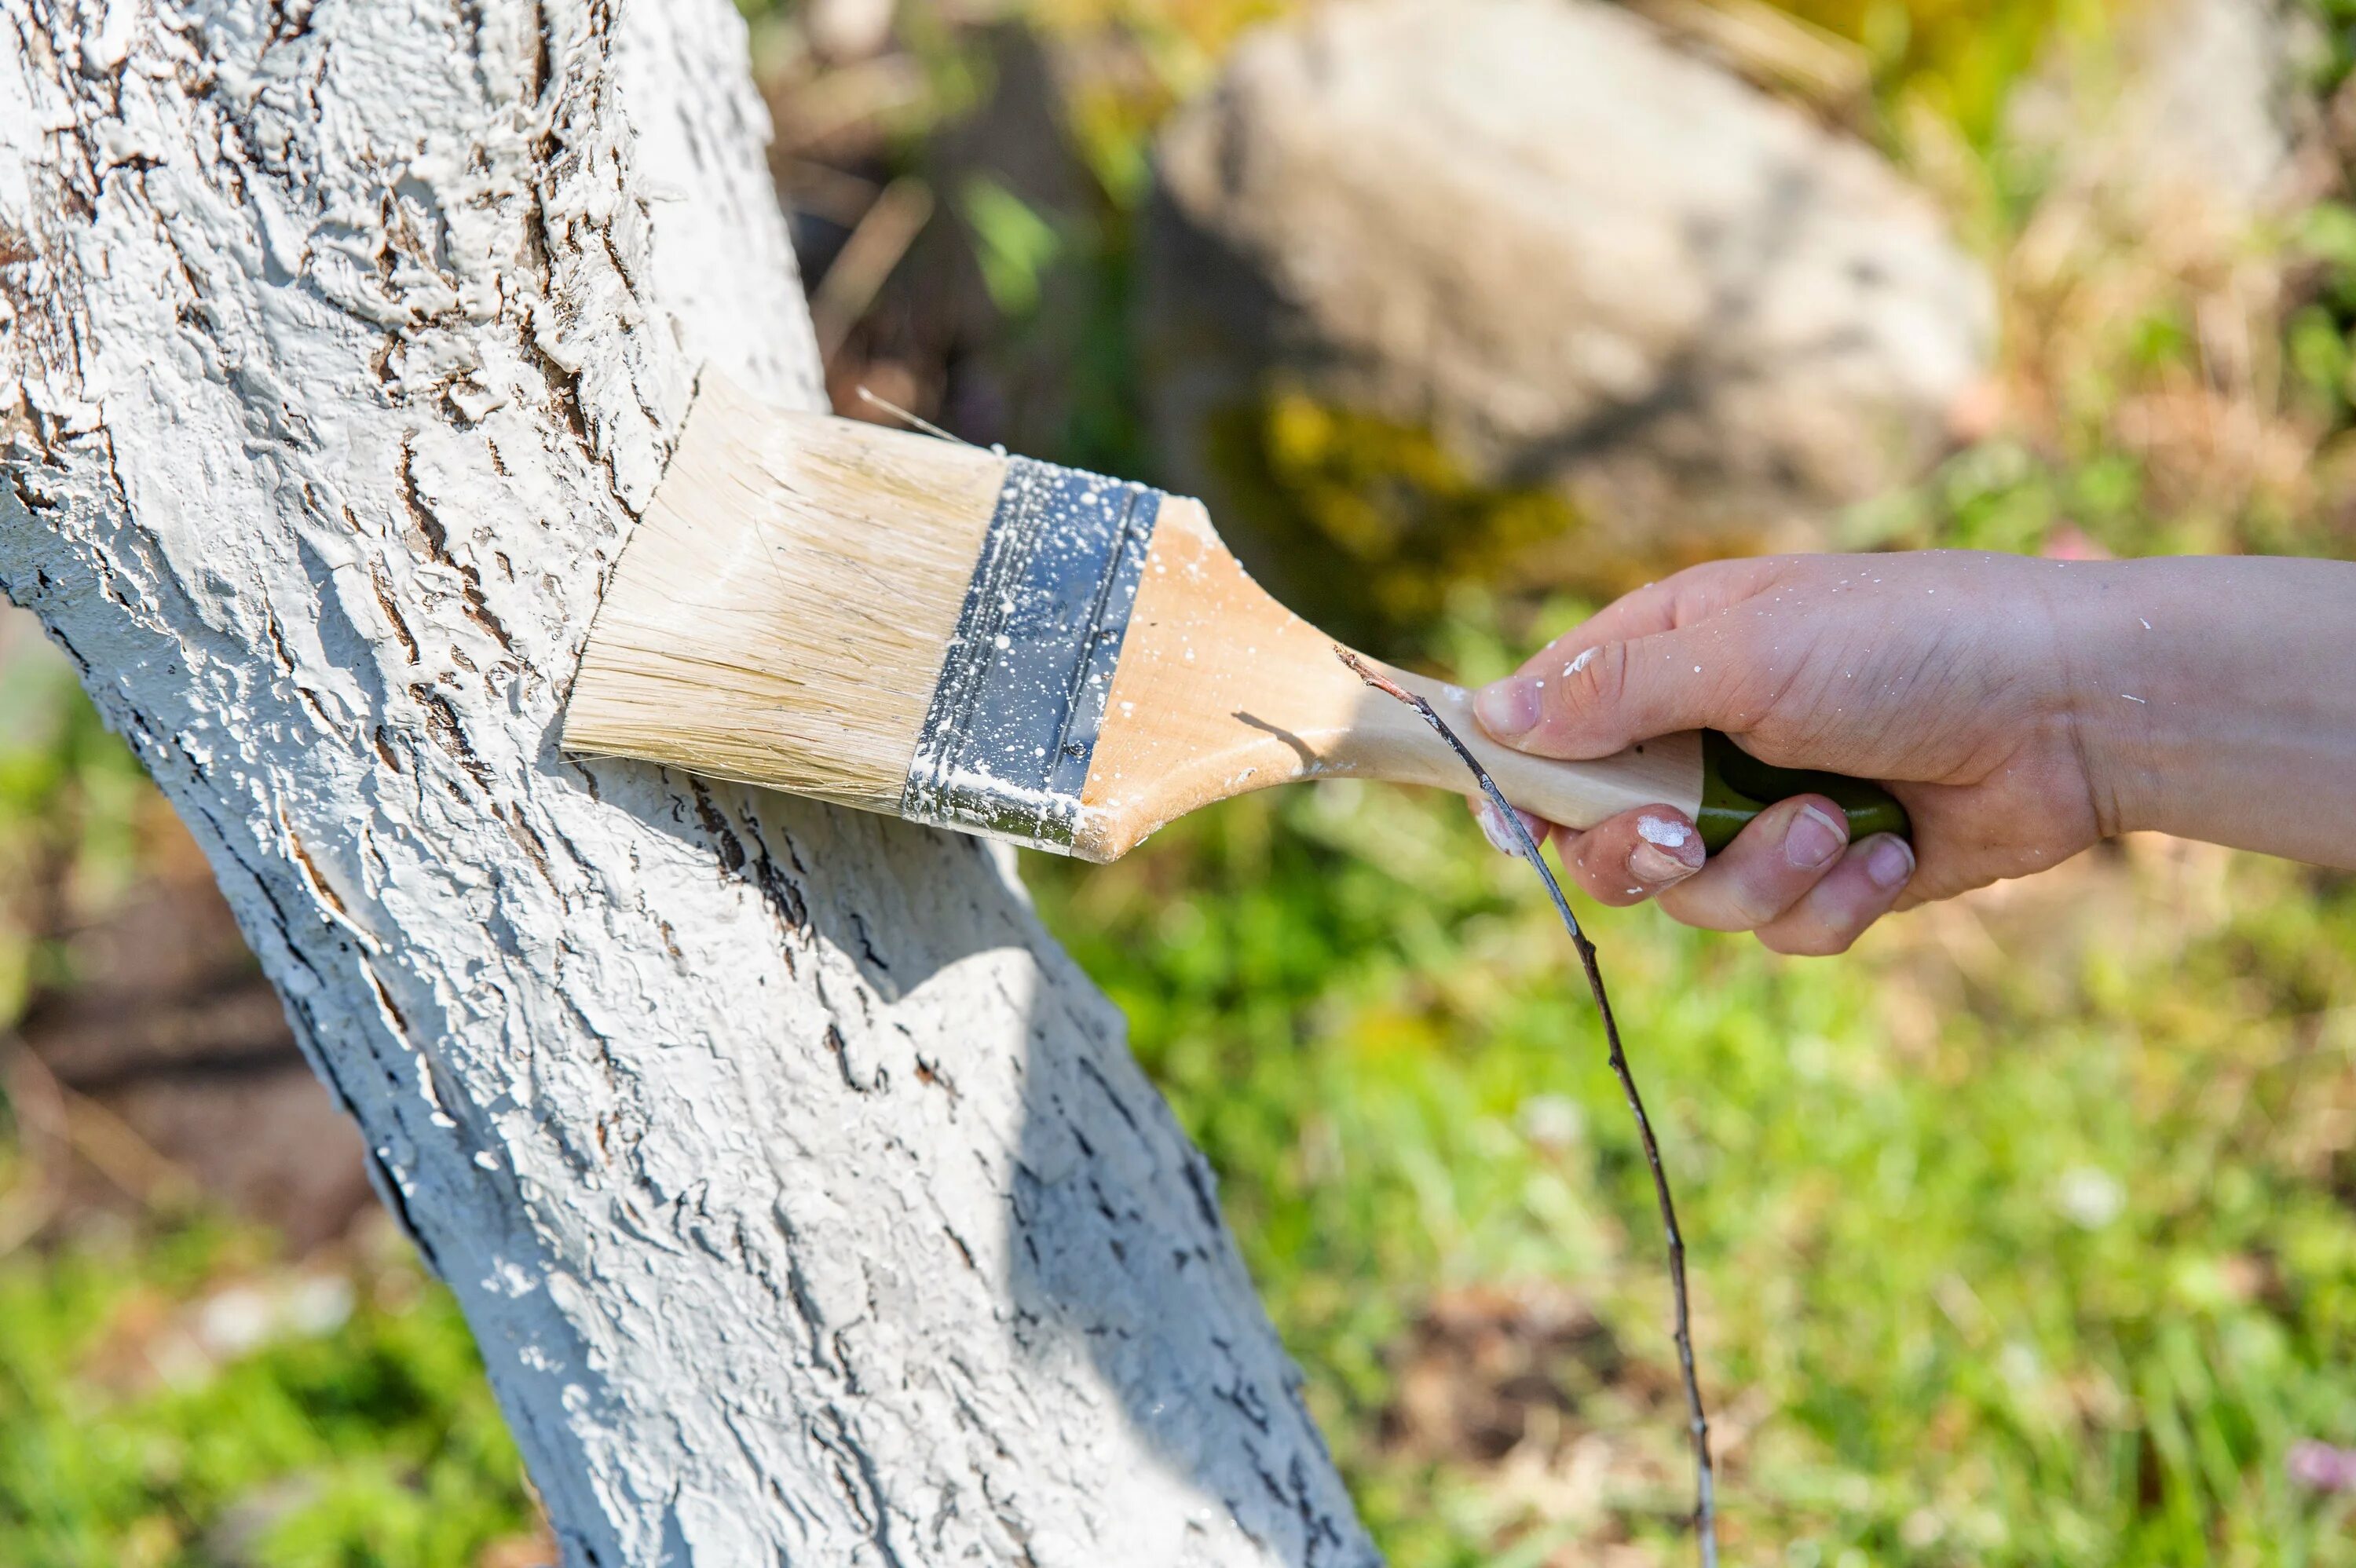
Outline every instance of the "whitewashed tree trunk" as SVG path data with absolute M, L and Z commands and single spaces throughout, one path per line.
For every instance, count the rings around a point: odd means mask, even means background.
M 630 765 L 573 766 L 554 750 L 563 691 L 606 572 L 659 475 L 704 359 L 780 400 L 817 399 L 811 337 L 759 151 L 766 131 L 726 0 L 0 0 L 1 578 L 73 654 L 93 695 L 196 831 L 315 1063 L 366 1130 L 387 1198 L 459 1296 L 573 1564 L 1342 1563 L 1373 1560 L 1215 1211 L 1209 1174 L 1125 1052 L 1118 1018 L 1036 927 L 1003 864 L 972 842 Z

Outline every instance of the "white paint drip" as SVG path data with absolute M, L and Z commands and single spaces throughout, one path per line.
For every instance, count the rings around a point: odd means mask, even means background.
M 1640 816 L 1637 824 L 1638 834 L 1648 843 L 1666 848 L 1678 848 L 1687 844 L 1693 837 L 1691 830 L 1676 821 L 1650 816 Z

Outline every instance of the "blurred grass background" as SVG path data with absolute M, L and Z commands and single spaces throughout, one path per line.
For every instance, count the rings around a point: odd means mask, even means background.
M 1593 920 L 1687 1218 L 1731 1561 L 1757 1563 L 2323 1564 L 2356 1562 L 2350 1498 L 2297 1478 L 2299 1444 L 2356 1445 L 2356 880 L 2179 843 L 2130 842 L 2028 882 L 1889 923 L 1845 962 L 1791 962 L 1635 911 Z M 1340 784 L 1235 802 L 1170 829 L 1118 868 L 1026 863 L 1044 919 L 1130 1017 L 1132 1045 L 1221 1173 L 1226 1211 L 1372 1529 L 1400 1568 L 1679 1562 L 1687 1497 L 1656 1217 L 1592 1016 L 1536 882 L 1486 848 L 1454 802 Z M 318 1239 L 232 1216 L 186 1167 L 12 1038 L 0 1134 L 0 1564 L 519 1567 L 553 1557 L 455 1309 L 378 1215 Z M 2006 102 L 2040 59 L 2104 48 L 2127 0 L 1801 0 L 1790 6 L 1864 90 L 1835 112 L 1934 191 L 1994 268 L 2004 300 L 2003 415 L 1922 483 L 1843 520 L 1847 544 L 2138 553 L 2245 549 L 2356 556 L 2356 219 L 2336 181 L 2288 222 L 2191 251 L 2100 230 L 2042 245 L 2050 163 L 2008 140 Z M 889 53 L 845 65 L 814 55 L 793 4 L 748 5 L 839 405 L 861 384 L 987 440 L 1146 478 L 1133 315 L 1148 137 L 1244 28 L 1290 8 L 1280 0 L 908 0 Z M 1270 507 L 1358 563 L 1376 652 L 1481 679 L 1592 606 L 1499 580 L 1515 542 L 1565 524 L 1542 497 L 1483 492 L 1418 433 L 1277 399 L 1247 431 Z M 56 663 L 19 635 L 0 652 L 0 1020 L 37 1044 L 45 1020 L 126 983 L 87 943 L 182 855 L 176 827 Z M 916 219 L 878 278 L 825 282 L 862 214 L 894 187 Z M 2319 99 L 2340 112 L 2354 5 L 2317 0 Z M 1028 114 L 1068 140 L 1082 176 L 1048 195 L 1021 165 Z M 2221 307 L 2258 348 L 2232 367 L 2209 351 Z M 2233 283 L 2255 267 L 2280 284 L 2254 297 Z

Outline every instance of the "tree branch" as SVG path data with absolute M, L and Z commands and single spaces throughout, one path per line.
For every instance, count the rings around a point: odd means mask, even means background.
M 1369 686 L 1415 709 L 1463 762 L 1514 836 L 1517 852 L 1537 869 L 1576 949 L 1604 1027 L 1610 1060 L 1633 1116 L 1649 1168 L 1666 1238 L 1675 1316 L 1674 1334 L 1687 1407 L 1689 1433 L 1696 1468 L 1696 1504 L 1692 1517 L 1704 1568 L 1716 1568 L 1718 1558 L 1715 1509 L 1715 1481 L 1708 1431 L 1693 1349 L 1685 1246 L 1656 1137 L 1628 1061 L 1600 967 L 1597 951 L 1574 915 L 1559 885 L 1517 810 L 1509 803 L 1474 755 L 1426 700 L 1387 678 L 1351 651 L 1336 645 L 1336 656 Z

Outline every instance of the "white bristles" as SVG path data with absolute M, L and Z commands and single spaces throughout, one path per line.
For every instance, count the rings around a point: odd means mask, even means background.
M 562 745 L 573 753 L 634 756 L 872 809 L 895 809 L 1007 468 L 1004 460 L 983 451 L 844 420 L 780 411 L 755 402 L 708 371 L 665 479 L 626 549 L 594 624 L 567 710 Z

